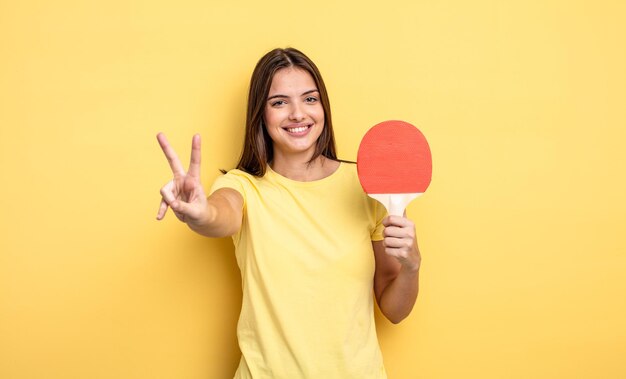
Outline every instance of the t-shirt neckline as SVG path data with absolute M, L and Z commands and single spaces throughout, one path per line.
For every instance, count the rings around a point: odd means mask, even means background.
M 329 175 L 323 178 L 311 181 L 300 181 L 288 178 L 278 173 L 271 168 L 269 164 L 267 166 L 267 174 L 272 178 L 280 182 L 304 187 L 312 186 L 316 186 L 322 184 L 332 181 L 343 169 L 345 165 L 343 162 L 339 162 L 337 169 Z

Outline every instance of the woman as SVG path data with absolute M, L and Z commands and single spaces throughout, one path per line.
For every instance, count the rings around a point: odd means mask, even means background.
M 289 48 L 270 51 L 258 63 L 252 75 L 249 94 L 244 149 L 237 167 L 216 180 L 207 199 L 200 184 L 200 135 L 194 135 L 192 142 L 191 162 L 187 173 L 162 133 L 157 136 L 175 177 L 161 189 L 162 199 L 157 218 L 162 219 L 169 208 L 194 231 L 209 237 L 232 236 L 242 277 L 243 301 L 237 332 L 242 356 L 235 378 L 359 378 L 386 378 L 374 325 L 373 294 L 383 314 L 396 324 L 409 314 L 416 300 L 421 257 L 416 242 L 413 222 L 404 217 L 386 216 L 384 207 L 368 197 L 359 186 L 355 165 L 338 160 L 336 156 L 329 101 L 321 75 L 312 61 L 298 50 Z

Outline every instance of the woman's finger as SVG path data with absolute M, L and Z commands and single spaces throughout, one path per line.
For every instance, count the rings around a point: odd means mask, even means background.
M 167 159 L 171 169 L 174 175 L 183 176 L 185 172 L 183 167 L 177 155 L 174 150 L 170 145 L 163 133 L 157 133 L 157 139 Z
M 175 202 L 177 197 L 174 193 L 174 185 L 173 181 L 171 181 L 161 188 L 160 193 L 164 201 L 170 206 Z
M 183 215 L 188 215 L 190 209 L 191 209 L 190 205 L 182 200 L 177 196 L 173 193 L 170 187 L 170 183 L 162 188 L 160 192 L 165 203 L 176 213 L 179 218 Z
M 201 139 L 199 134 L 195 134 L 192 139 L 192 143 L 191 156 L 188 172 L 189 175 L 195 178 L 199 178 L 200 176 L 201 149 Z
M 398 248 L 387 247 L 386 249 L 385 247 L 385 253 L 391 256 L 398 258 L 403 257 L 403 255 L 405 255 L 404 251 L 402 249 Z
M 413 244 L 413 239 L 403 238 L 386 237 L 383 241 L 385 247 L 388 248 L 409 249 L 411 248 Z
M 162 198 L 157 216 L 157 220 L 162 220 L 167 212 L 168 206 L 164 199 Z
M 193 204 L 180 200 L 176 200 L 173 204 L 170 204 L 171 208 L 179 215 L 182 216 L 189 217 L 193 219 L 197 217 L 197 211 Z
M 388 227 L 389 226 L 395 226 L 400 227 L 413 226 L 413 222 L 409 219 L 405 217 L 395 216 L 396 215 L 392 215 L 385 217 L 382 222 L 384 226 Z
M 414 228 L 410 227 L 402 227 L 404 228 L 396 227 L 387 227 L 383 230 L 383 234 L 385 237 L 404 238 L 414 239 L 415 237 L 415 233 Z

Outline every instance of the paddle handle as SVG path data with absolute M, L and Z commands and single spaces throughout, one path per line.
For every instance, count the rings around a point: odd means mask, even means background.
M 411 201 L 423 194 L 424 193 L 405 193 L 401 194 L 367 194 L 371 197 L 375 199 L 384 205 L 390 215 L 393 215 L 402 217 L 406 208 Z

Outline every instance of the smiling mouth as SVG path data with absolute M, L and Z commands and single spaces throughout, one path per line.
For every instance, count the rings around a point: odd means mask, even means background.
M 310 127 L 308 126 L 304 126 L 302 127 L 293 128 L 289 128 L 286 130 L 292 133 L 295 133 L 302 132 L 308 129 Z
M 312 127 L 312 125 L 302 125 L 304 126 L 300 126 L 289 128 L 284 128 L 287 132 L 296 134 L 305 132 L 306 131 Z

